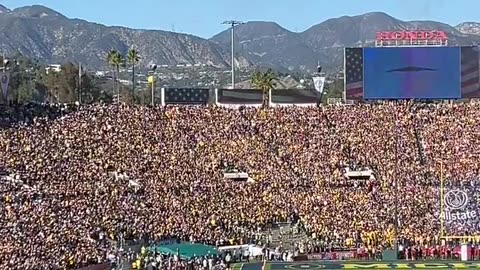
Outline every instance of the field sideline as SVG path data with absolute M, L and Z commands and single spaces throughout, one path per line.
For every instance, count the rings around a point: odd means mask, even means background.
M 270 262 L 266 264 L 265 270 L 302 270 L 339 269 L 430 269 L 480 269 L 480 261 L 463 262 L 459 261 L 379 261 L 381 262 L 374 261 L 370 262 L 360 261 L 307 261 L 305 262 L 294 262 L 290 263 L 280 262 Z M 261 261 L 256 263 L 238 263 L 233 265 L 232 270 L 262 270 L 262 265 Z

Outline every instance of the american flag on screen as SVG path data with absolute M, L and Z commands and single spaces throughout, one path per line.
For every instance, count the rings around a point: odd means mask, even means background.
M 345 48 L 345 62 L 346 90 L 346 99 L 359 99 L 363 97 L 363 48 Z
M 209 89 L 204 89 L 182 88 L 165 88 L 165 103 L 168 104 L 207 104 L 209 97 Z
M 461 47 L 461 92 L 463 98 L 480 98 L 480 58 L 479 47 Z

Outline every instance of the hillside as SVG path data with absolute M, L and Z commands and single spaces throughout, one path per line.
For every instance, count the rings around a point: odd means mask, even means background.
M 0 5 L 0 46 L 9 54 L 21 53 L 26 56 L 38 59 L 45 63 L 62 63 L 68 61 L 81 62 L 93 69 L 108 69 L 105 59 L 107 51 L 113 47 L 124 53 L 130 47 L 135 46 L 142 56 L 141 67 L 154 63 L 160 65 L 205 65 L 227 69 L 230 65 L 230 30 L 226 30 L 208 39 L 190 35 L 158 30 L 131 29 L 123 27 L 109 27 L 95 23 L 77 19 L 70 19 L 58 12 L 39 5 L 19 8 L 12 10 Z M 381 30 L 430 29 L 443 30 L 448 33 L 451 45 L 465 45 L 480 44 L 480 24 L 473 22 L 464 23 L 454 27 L 440 22 L 428 21 L 401 21 L 379 11 L 356 16 L 345 16 L 327 20 L 299 33 L 292 32 L 273 22 L 250 22 L 236 27 L 236 64 L 243 67 L 258 66 L 271 67 L 282 72 L 291 71 L 310 72 L 314 70 L 318 61 L 329 70 L 340 70 L 343 62 L 343 48 L 347 46 L 368 46 L 373 44 L 375 32 Z

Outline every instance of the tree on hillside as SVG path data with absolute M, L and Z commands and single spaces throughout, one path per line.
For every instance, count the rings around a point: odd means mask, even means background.
M 344 90 L 344 80 L 342 79 L 337 79 L 332 82 L 332 83 L 325 85 L 324 94 L 323 92 L 322 99 L 322 104 L 326 104 L 329 98 L 343 98 Z
M 253 73 L 251 80 L 251 84 L 257 89 L 263 90 L 262 91 L 262 104 L 264 107 L 268 106 L 269 100 L 269 91 L 275 88 L 275 80 L 277 80 L 277 76 L 276 75 L 272 70 L 273 69 L 267 69 L 269 70 L 263 72 L 258 70 Z
M 15 87 L 11 88 L 10 95 L 10 100 L 13 101 L 18 104 L 22 104 L 31 102 L 34 98 L 32 83 L 31 79 L 28 74 L 18 74 L 15 79 Z
M 78 87 L 79 79 L 78 77 L 79 71 L 77 66 L 71 63 L 67 63 L 61 66 L 60 78 L 58 82 L 60 90 L 59 93 L 59 98 L 62 103 L 72 103 L 78 100 L 79 95 L 78 91 Z
M 10 74 L 9 91 L 9 95 L 8 100 L 13 103 L 22 104 L 33 102 L 70 103 L 77 101 L 79 97 L 78 80 L 79 82 L 79 73 L 78 66 L 71 63 L 67 63 L 61 66 L 60 71 L 56 71 L 52 69 L 47 70 L 45 66 L 40 64 L 37 60 L 28 58 L 19 54 L 8 58 L 11 63 L 9 70 Z M 85 102 L 89 103 L 101 101 L 109 102 L 111 99 L 108 94 L 103 93 L 102 94 L 95 77 L 87 73 L 82 75 L 82 83 L 81 87 L 82 99 L 85 98 Z
M 41 72 L 35 88 L 45 99 L 51 102 L 66 103 L 72 103 L 79 100 L 79 94 L 81 93 L 82 103 L 90 103 L 105 100 L 101 96 L 100 90 L 96 82 L 95 78 L 87 73 L 82 75 L 82 80 L 81 89 L 79 89 L 79 66 L 72 63 L 67 63 L 61 66 L 61 70 L 57 72 L 51 70 L 47 73 L 45 72 Z
M 127 59 L 128 63 L 132 66 L 132 96 L 134 99 L 135 95 L 135 67 L 136 65 L 140 60 L 141 59 L 139 54 L 137 50 L 133 49 L 129 49 L 127 53 Z
M 46 100 L 51 103 L 60 102 L 58 94 L 59 87 L 60 73 L 58 72 L 53 72 L 51 71 L 47 73 L 45 71 L 42 75 L 42 80 L 47 90 L 45 93 L 46 95 Z
M 36 60 L 31 59 L 27 58 L 20 54 L 18 54 L 13 57 L 9 58 L 10 66 L 9 71 L 10 71 L 9 94 L 9 101 L 17 103 L 24 103 L 33 101 L 41 101 L 39 95 L 35 91 L 35 87 L 37 75 L 40 69 L 40 66 Z

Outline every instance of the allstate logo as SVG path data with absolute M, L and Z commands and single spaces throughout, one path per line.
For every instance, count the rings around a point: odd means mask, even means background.
M 451 210 L 456 210 L 464 208 L 468 203 L 468 196 L 466 192 L 456 189 L 458 190 L 452 190 L 446 193 L 444 200 L 445 206 Z

